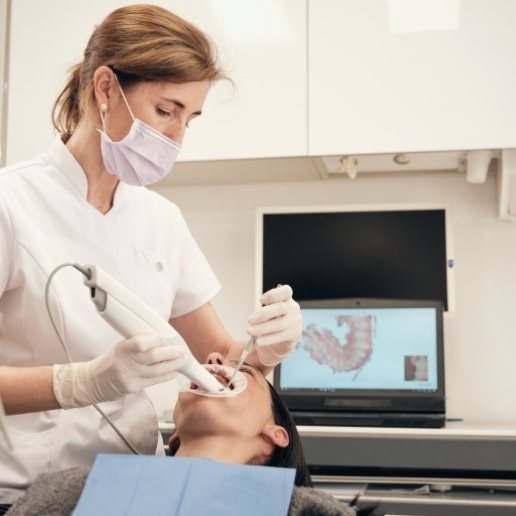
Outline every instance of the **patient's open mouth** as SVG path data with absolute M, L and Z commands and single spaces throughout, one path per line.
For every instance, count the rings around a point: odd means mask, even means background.
M 233 383 L 229 384 L 229 380 L 230 378 L 224 370 L 218 370 L 216 371 L 212 369 L 208 371 L 225 387 L 229 388 L 229 389 L 234 391 L 235 387 Z M 191 382 L 190 388 L 194 390 L 199 388 L 196 384 L 192 383 Z
M 247 386 L 247 380 L 245 375 L 239 371 L 233 378 L 234 369 L 234 368 L 228 366 L 216 364 L 205 364 L 204 366 L 217 380 L 221 385 L 220 393 L 206 391 L 190 380 L 185 386 L 183 383 L 182 391 L 186 390 L 193 393 L 205 396 L 216 397 L 230 397 L 235 396 L 243 392 Z M 231 377 L 233 380 L 229 383 Z

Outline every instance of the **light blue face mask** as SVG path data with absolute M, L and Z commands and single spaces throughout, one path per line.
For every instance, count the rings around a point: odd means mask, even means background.
M 105 167 L 108 173 L 117 177 L 123 182 L 131 185 L 144 186 L 158 182 L 170 173 L 175 163 L 182 146 L 145 123 L 134 117 L 121 87 L 116 78 L 121 93 L 133 121 L 129 132 L 122 140 L 115 142 L 105 132 L 104 116 L 101 111 L 103 130 L 98 129 L 101 136 L 101 152 Z

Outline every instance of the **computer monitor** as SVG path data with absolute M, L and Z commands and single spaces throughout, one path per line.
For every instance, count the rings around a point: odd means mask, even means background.
M 420 300 L 434 299 L 442 301 L 447 316 L 454 315 L 454 265 L 453 242 L 449 212 L 446 206 L 430 204 L 401 204 L 391 205 L 296 206 L 292 207 L 262 208 L 258 210 L 256 230 L 256 283 L 257 295 L 274 287 L 279 283 L 291 285 L 296 301 L 337 298 L 360 298 Z
M 300 302 L 303 320 L 303 335 L 294 352 L 274 370 L 274 383 L 299 424 L 357 426 L 404 426 L 439 427 L 444 425 L 445 401 L 443 343 L 443 306 L 441 301 L 387 300 L 369 299 L 332 299 Z

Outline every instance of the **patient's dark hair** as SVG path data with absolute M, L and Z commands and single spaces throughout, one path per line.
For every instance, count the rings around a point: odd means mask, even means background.
M 274 418 L 276 424 L 283 427 L 289 436 L 289 444 L 285 448 L 276 446 L 271 456 L 261 464 L 272 466 L 277 466 L 296 469 L 295 485 L 298 486 L 312 487 L 312 482 L 308 468 L 305 461 L 301 440 L 297 430 L 296 424 L 286 405 L 274 387 L 267 381 L 272 401 L 272 410 Z
M 257 456 L 252 458 L 248 463 L 252 464 L 291 468 L 296 469 L 295 482 L 295 486 L 302 487 L 313 487 L 313 485 L 307 464 L 306 464 L 300 436 L 297 430 L 296 424 L 286 405 L 274 387 L 268 382 L 266 382 L 270 391 L 271 399 L 271 407 L 275 423 L 285 429 L 289 437 L 289 444 L 285 447 L 276 446 L 271 456 Z M 355 507 L 357 516 L 381 516 L 375 511 L 376 505 L 365 507 L 357 507 L 359 501 L 357 496 L 350 504 Z M 176 453 L 180 446 L 180 436 L 174 435 L 169 442 L 169 449 L 172 456 Z
M 259 455 L 251 458 L 248 463 L 256 465 L 264 465 L 291 468 L 296 469 L 295 484 L 297 486 L 313 487 L 309 471 L 305 461 L 300 437 L 297 431 L 296 424 L 287 407 L 273 386 L 267 381 L 272 401 L 271 406 L 275 423 L 283 427 L 286 431 L 289 437 L 289 442 L 288 446 L 284 448 L 277 446 L 274 449 L 272 455 Z M 175 455 L 180 446 L 180 439 L 178 435 L 174 433 L 169 442 L 169 449 L 171 456 Z
M 267 383 L 271 395 L 273 416 L 276 424 L 282 426 L 287 432 L 289 436 L 289 443 L 287 447 L 283 447 L 276 446 L 272 455 L 259 463 L 263 465 L 292 468 L 296 469 L 295 485 L 299 487 L 313 487 L 313 485 L 307 464 L 306 464 L 300 436 L 297 430 L 296 424 L 289 410 L 277 391 L 268 381 Z M 381 516 L 381 513 L 377 511 L 377 504 L 371 504 L 364 506 L 360 502 L 358 495 L 349 504 L 355 508 L 357 516 Z

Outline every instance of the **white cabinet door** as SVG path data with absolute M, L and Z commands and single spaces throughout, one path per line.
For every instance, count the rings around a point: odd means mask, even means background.
M 181 159 L 194 160 L 296 156 L 307 154 L 307 91 L 306 0 L 183 0 L 173 3 L 175 12 L 196 23 L 210 35 L 217 45 L 222 63 L 235 84 L 233 88 L 223 83 L 216 85 L 208 96 L 202 116 L 192 124 Z
M 167 8 L 197 25 L 212 37 L 219 49 L 220 59 L 227 73 L 234 80 L 234 87 L 224 82 L 213 87 L 205 104 L 202 116 L 192 124 L 186 135 L 180 160 L 200 160 L 307 155 L 306 2 L 297 0 L 159 0 L 154 2 Z M 67 68 L 82 59 L 82 53 L 94 26 L 114 9 L 132 2 L 115 0 L 48 0 L 41 2 L 30 0 L 15 0 L 12 5 L 9 80 L 7 162 L 12 163 L 46 150 L 53 136 L 50 120 L 50 112 L 54 101 L 64 84 Z
M 309 0 L 309 155 L 319 155 L 516 147 L 516 1 L 507 0 Z

